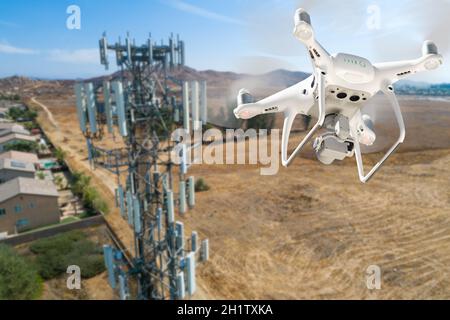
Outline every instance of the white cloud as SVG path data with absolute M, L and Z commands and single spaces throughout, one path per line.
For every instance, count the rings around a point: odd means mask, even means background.
M 66 63 L 77 64 L 99 64 L 99 52 L 97 48 L 91 48 L 87 49 L 67 50 L 58 49 L 54 49 L 49 51 L 49 59 L 53 61 Z
M 180 0 L 169 0 L 164 2 L 178 10 L 213 20 L 234 24 L 241 25 L 247 24 L 237 19 L 216 13 L 211 11 L 185 2 Z
M 40 53 L 36 50 L 24 48 L 21 48 L 10 45 L 6 43 L 0 43 L 0 53 L 13 54 L 35 54 Z

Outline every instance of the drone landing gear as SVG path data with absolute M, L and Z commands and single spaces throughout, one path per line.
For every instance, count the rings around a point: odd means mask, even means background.
M 286 167 L 290 164 L 296 155 L 301 151 L 308 141 L 310 141 L 314 134 L 323 126 L 325 119 L 325 90 L 324 77 L 322 73 L 318 71 L 317 79 L 318 77 L 318 106 L 319 110 L 318 115 L 318 121 L 308 133 L 289 157 L 287 153 L 289 138 L 292 126 L 295 118 L 297 114 L 297 111 L 293 109 L 287 109 L 285 112 L 285 116 L 283 128 L 282 139 L 282 165 Z
M 382 90 L 382 91 L 387 97 L 391 104 L 393 108 L 400 131 L 399 137 L 396 142 L 388 151 L 381 160 L 374 165 L 367 175 L 364 174 L 364 169 L 360 147 L 358 139 L 358 134 L 354 126 L 350 124 L 351 131 L 351 135 L 353 138 L 355 149 L 356 160 L 357 164 L 359 177 L 361 182 L 365 183 L 380 169 L 384 162 L 388 159 L 390 155 L 394 153 L 401 143 L 403 143 L 405 136 L 405 128 L 403 119 L 400 107 L 392 86 L 388 86 L 388 87 Z M 360 117 L 360 114 L 356 115 Z

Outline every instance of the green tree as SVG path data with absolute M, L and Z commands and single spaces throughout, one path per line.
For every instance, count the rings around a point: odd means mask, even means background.
M 34 265 L 29 262 L 19 255 L 11 248 L 5 245 L 0 245 L 0 300 L 26 300 L 35 299 L 39 297 L 42 291 L 42 282 Z

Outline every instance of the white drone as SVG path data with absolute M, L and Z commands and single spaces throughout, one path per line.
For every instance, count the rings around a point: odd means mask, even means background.
M 237 118 L 248 119 L 261 114 L 283 112 L 285 116 L 282 137 L 282 165 L 287 166 L 319 129 L 324 128 L 325 132 L 315 139 L 313 147 L 319 160 L 325 164 L 330 164 L 335 160 L 342 160 L 355 154 L 360 181 L 366 183 L 405 139 L 405 128 L 401 110 L 394 92 L 393 83 L 415 73 L 435 69 L 443 63 L 443 57 L 438 52 L 435 43 L 425 40 L 422 50 L 422 57 L 414 60 L 373 64 L 366 59 L 358 56 L 342 53 L 330 55 L 315 39 L 309 14 L 303 9 L 298 9 L 295 14 L 294 36 L 307 47 L 314 69 L 313 74 L 303 81 L 258 102 L 253 102 L 253 98 L 247 90 L 241 89 L 238 96 L 238 107 L 233 111 Z M 361 113 L 362 105 L 381 90 L 385 94 L 392 105 L 400 130 L 399 138 L 379 162 L 365 175 L 360 148 L 360 144 L 371 146 L 376 139 L 372 121 L 369 116 Z M 297 114 L 301 114 L 318 118 L 317 122 L 289 157 L 287 153 L 289 137 L 293 122 Z

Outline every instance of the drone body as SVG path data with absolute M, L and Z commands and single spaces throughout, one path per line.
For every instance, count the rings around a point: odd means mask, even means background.
M 306 46 L 313 66 L 314 72 L 310 77 L 288 88 L 255 103 L 247 90 L 241 89 L 238 96 L 238 107 L 233 111 L 237 118 L 248 119 L 261 114 L 283 112 L 285 116 L 282 137 L 282 164 L 287 167 L 295 157 L 320 129 L 325 129 L 315 140 L 313 146 L 319 161 L 326 164 L 355 155 L 360 181 L 366 183 L 403 141 L 405 137 L 405 128 L 400 108 L 393 89 L 393 83 L 415 73 L 435 69 L 442 64 L 443 59 L 433 42 L 425 41 L 422 50 L 422 57 L 412 60 L 374 64 L 364 58 L 349 54 L 341 53 L 331 56 L 315 39 L 309 15 L 302 9 L 298 9 L 295 14 L 294 36 Z M 370 117 L 361 113 L 362 106 L 380 91 L 386 95 L 393 108 L 400 131 L 397 141 L 377 164 L 365 175 L 363 167 L 360 144 L 372 145 L 376 137 Z M 316 123 L 289 157 L 287 153 L 289 137 L 293 122 L 297 114 L 318 118 Z

